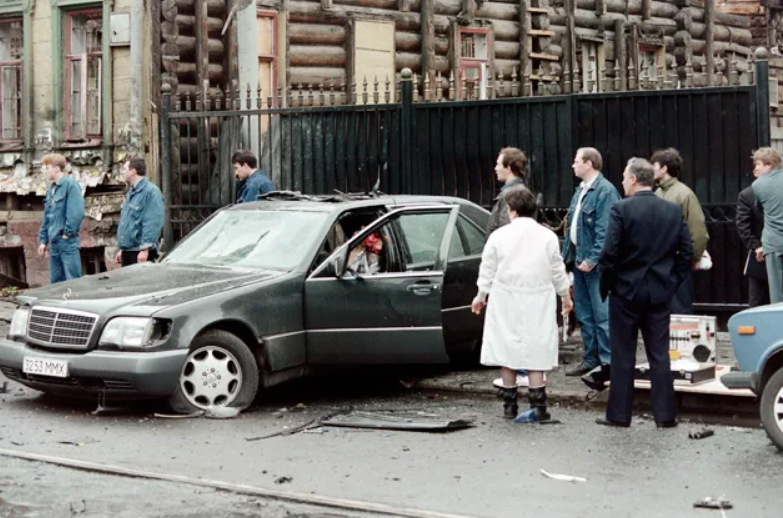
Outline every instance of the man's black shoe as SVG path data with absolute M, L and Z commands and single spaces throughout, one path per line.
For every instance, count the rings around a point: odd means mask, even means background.
M 606 383 L 611 380 L 611 366 L 608 364 L 601 364 L 601 365 L 591 370 L 581 377 L 583 383 L 593 390 L 602 391 L 607 388 Z
M 581 376 L 589 372 L 594 368 L 587 365 L 583 362 L 578 366 L 573 369 L 565 372 L 566 376 L 572 377 Z
M 597 418 L 596 423 L 600 425 L 611 427 L 627 428 L 630 427 L 630 423 L 625 423 L 613 421 L 605 418 Z
M 674 428 L 678 426 L 678 422 L 675 418 L 675 420 L 661 422 L 656 424 L 657 429 Z

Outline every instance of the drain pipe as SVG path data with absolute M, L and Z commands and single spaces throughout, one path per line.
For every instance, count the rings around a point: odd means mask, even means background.
M 130 73 L 131 79 L 130 114 L 130 153 L 134 155 L 140 155 L 142 150 L 143 98 L 143 83 L 144 7 L 145 2 L 141 0 L 136 0 L 131 3 L 130 51 L 131 67 Z

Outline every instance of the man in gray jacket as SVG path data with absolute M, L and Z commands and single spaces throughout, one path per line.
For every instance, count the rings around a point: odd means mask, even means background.
M 753 152 L 754 174 L 758 177 L 752 185 L 754 196 L 764 215 L 764 227 L 761 240 L 762 248 L 756 251 L 757 259 L 766 263 L 769 284 L 770 300 L 772 304 L 783 302 L 783 162 L 780 155 L 774 148 L 764 147 Z
M 492 210 L 487 230 L 488 236 L 497 229 L 509 223 L 509 219 L 507 207 L 505 200 L 505 194 L 509 188 L 515 185 L 525 186 L 524 178 L 527 161 L 525 153 L 518 148 L 510 147 L 501 149 L 496 162 L 495 171 L 498 181 L 503 183 L 499 195 L 495 198 L 495 202 Z

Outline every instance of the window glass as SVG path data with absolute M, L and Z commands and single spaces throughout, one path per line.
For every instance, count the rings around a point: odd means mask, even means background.
M 329 215 L 323 212 L 266 211 L 258 210 L 234 210 L 221 212 L 179 245 L 166 257 L 165 262 L 180 264 L 193 264 L 257 269 L 275 269 L 290 270 L 302 262 L 314 242 L 323 237 L 323 225 Z
M 462 237 L 460 233 L 456 228 L 452 234 L 449 250 L 448 260 L 450 261 L 456 259 L 462 258 L 466 256 L 465 249 Z
M 438 251 L 442 241 L 449 218 L 449 213 L 426 213 L 424 214 L 404 214 L 400 216 L 399 223 L 407 243 L 409 256 L 405 259 L 408 266 L 420 264 L 434 263 L 437 257 Z
M 474 255 L 481 254 L 486 240 L 486 237 L 483 231 L 465 219 L 461 217 L 459 221 L 460 228 L 463 230 L 465 237 L 468 251 L 468 255 Z

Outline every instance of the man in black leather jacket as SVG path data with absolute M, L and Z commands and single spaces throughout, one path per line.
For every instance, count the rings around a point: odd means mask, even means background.
M 761 236 L 764 225 L 764 215 L 757 206 L 751 185 L 739 193 L 736 214 L 736 225 L 740 238 L 750 254 L 747 261 L 753 261 L 757 250 L 762 247 Z M 749 302 L 750 308 L 770 303 L 768 282 L 765 268 L 749 269 L 745 272 L 749 282 Z

